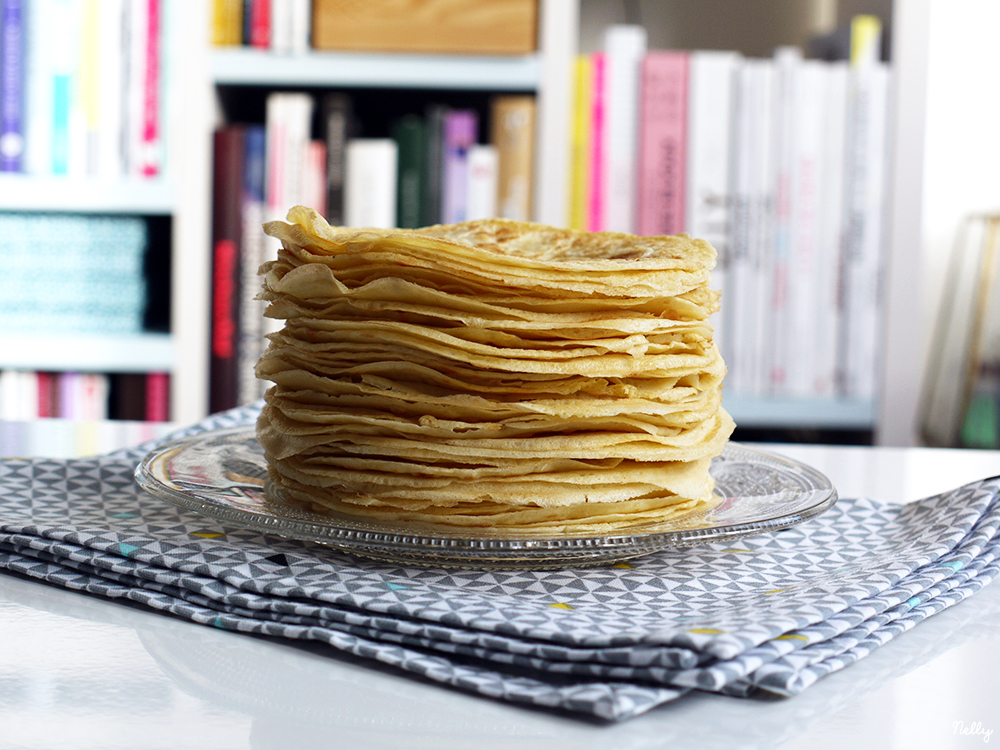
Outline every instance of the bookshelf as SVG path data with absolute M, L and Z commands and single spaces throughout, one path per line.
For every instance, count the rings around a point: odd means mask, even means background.
M 32 154 L 28 144 L 20 171 L 0 172 L 0 212 L 116 221 L 142 219 L 146 227 L 146 298 L 158 308 L 152 317 L 147 311 L 143 331 L 122 333 L 72 333 L 48 329 L 29 334 L 14 330 L 0 331 L 0 370 L 27 373 L 69 374 L 82 373 L 120 377 L 177 375 L 178 339 L 164 324 L 165 311 L 178 305 L 166 295 L 170 286 L 160 273 L 170 266 L 175 247 L 172 228 L 178 212 L 177 183 L 172 155 L 184 143 L 172 126 L 183 119 L 179 110 L 184 98 L 184 81 L 168 71 L 183 56 L 184 40 L 175 32 L 184 22 L 185 7 L 165 0 L 159 6 L 159 15 L 146 15 L 148 6 L 133 5 L 82 6 L 73 3 L 55 6 L 40 1 L 22 5 L 24 55 L 22 115 L 28 140 L 39 143 L 47 136 L 58 142 L 58 106 L 67 107 L 69 123 L 87 121 L 86 146 L 79 135 L 69 134 L 69 152 L 62 167 L 67 173 L 57 175 L 57 147 Z M 148 152 L 134 151 L 135 125 L 144 115 Z M 150 50 L 159 50 L 155 63 L 129 86 L 125 83 L 141 56 L 144 64 L 155 60 Z M 94 57 L 86 57 L 84 28 L 96 29 L 89 43 L 95 44 Z M 75 237 L 62 235 L 46 239 L 70 248 Z M 100 160 L 112 149 L 117 155 L 113 167 Z M 147 44 L 144 33 L 157 34 L 158 46 Z M 60 82 L 70 81 L 64 99 L 60 99 Z M 94 167 L 95 139 L 101 156 Z M 41 105 L 55 91 L 56 103 Z M 87 12 L 119 14 L 82 17 Z M 56 20 L 45 15 L 54 9 L 60 16 Z M 77 155 L 87 151 L 85 168 Z M 104 120 L 112 111 L 121 121 Z M 107 134 L 116 133 L 113 150 Z M 156 153 L 156 168 L 146 158 Z M 158 114 L 154 125 L 149 118 L 152 110 Z M 114 81 L 115 86 L 101 86 L 105 79 Z M 94 116 L 100 124 L 95 133 Z M 85 107 L 80 115 L 74 107 Z
M 182 9 L 186 31 L 182 57 L 171 71 L 178 86 L 183 86 L 186 116 L 172 127 L 174 135 L 183 145 L 172 164 L 174 185 L 183 185 L 173 204 L 173 287 L 171 333 L 173 344 L 173 419 L 186 423 L 206 414 L 211 280 L 211 136 L 222 117 L 220 93 L 241 89 L 322 88 L 475 91 L 518 91 L 535 93 L 538 101 L 536 152 L 545 155 L 536 165 L 535 219 L 546 223 L 565 224 L 567 206 L 572 63 L 576 53 L 586 46 L 595 12 L 608 14 L 607 5 L 593 0 L 541 0 L 539 7 L 539 42 L 536 54 L 498 57 L 312 52 L 301 55 L 280 55 L 244 48 L 213 48 L 208 44 L 209 20 L 205 11 Z M 887 345 L 876 399 L 732 399 L 726 403 L 738 421 L 752 427 L 820 428 L 873 431 L 878 443 L 909 445 L 920 374 L 914 363 L 918 348 L 909 322 L 918 319 L 920 300 L 912 293 L 916 271 L 908 260 L 920 238 L 911 216 L 920 209 L 919 178 L 911 161 L 895 158 L 890 180 L 906 188 L 891 193 L 885 308 L 882 336 Z M 895 155 L 919 142 L 922 122 L 918 52 L 927 15 L 926 8 L 907 9 L 900 3 L 890 8 L 894 75 L 914 85 L 900 88 L 893 103 L 897 110 L 892 129 Z M 679 5 L 641 1 L 641 21 L 651 29 L 651 45 L 667 31 L 655 27 L 670 18 L 655 11 Z M 678 47 L 698 48 L 702 40 L 671 39 Z M 699 13 L 711 16 L 724 1 L 708 3 Z M 788 0 L 789 7 L 813 7 L 805 0 Z M 623 18 L 599 18 L 600 23 L 620 22 Z M 735 48 L 726 40 L 714 48 Z M 814 17 L 802 9 L 798 20 Z M 862 3 L 851 12 L 871 10 Z M 783 38 L 766 44 L 790 42 Z

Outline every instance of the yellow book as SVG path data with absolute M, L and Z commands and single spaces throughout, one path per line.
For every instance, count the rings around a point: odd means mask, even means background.
M 240 46 L 243 41 L 243 0 L 213 0 L 212 7 L 212 22 L 211 29 L 213 46 Z
M 588 221 L 590 177 L 591 96 L 592 80 L 591 61 L 589 55 L 579 55 L 574 62 L 573 101 L 571 112 L 571 149 L 568 226 L 580 230 L 587 229 Z
M 83 123 L 83 142 L 77 145 L 83 150 L 82 157 L 83 170 L 88 174 L 95 174 L 97 170 L 96 164 L 100 106 L 99 93 L 98 45 L 99 35 L 99 13 L 98 0 L 85 0 L 81 5 L 78 77 L 78 91 Z
M 852 18 L 850 30 L 850 63 L 853 68 L 877 62 L 881 59 L 881 48 L 882 22 L 877 16 L 869 15 L 857 15 Z

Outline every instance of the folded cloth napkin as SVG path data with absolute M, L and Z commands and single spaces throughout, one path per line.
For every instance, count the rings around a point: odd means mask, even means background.
M 0 460 L 0 568 L 102 596 L 125 599 L 215 627 L 282 638 L 310 640 L 479 694 L 613 720 L 627 719 L 694 689 L 746 696 L 760 690 L 783 695 L 798 694 L 821 677 L 849 665 L 918 622 L 976 592 L 1000 570 L 1000 478 L 987 479 L 904 506 L 846 497 L 825 514 L 792 528 L 745 539 L 657 553 L 628 562 L 579 570 L 456 570 L 410 567 L 354 559 L 323 545 L 284 539 L 222 524 L 148 495 L 134 483 L 135 464 L 154 446 L 149 444 L 99 457 L 72 460 L 10 459 Z M 254 405 L 216 415 L 172 437 L 253 423 L 260 406 Z

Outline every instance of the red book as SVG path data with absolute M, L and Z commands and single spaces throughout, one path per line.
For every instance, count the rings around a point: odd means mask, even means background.
M 272 29 L 271 22 L 271 0 L 252 0 L 249 4 L 249 18 L 247 19 L 249 28 L 249 46 L 265 49 L 271 47 L 271 33 Z
M 35 374 L 38 386 L 38 401 L 37 416 L 40 418 L 52 418 L 58 416 L 58 396 L 57 377 L 55 373 L 49 372 L 37 372 Z
M 646 54 L 641 69 L 637 210 L 637 233 L 641 235 L 676 234 L 685 230 L 685 206 L 688 82 L 689 54 L 683 51 L 653 51 Z
M 160 372 L 151 372 L 146 375 L 146 403 L 145 420 L 152 422 L 163 422 L 169 420 L 169 401 L 170 379 L 168 373 Z
M 161 84 L 161 0 L 146 0 L 145 35 L 146 41 L 140 138 L 139 165 L 140 172 L 143 176 L 151 177 L 161 173 L 161 156 L 160 152 L 161 130 L 160 116 L 161 112 L 160 90 Z
M 238 401 L 238 353 L 240 297 L 241 293 L 239 257 L 242 233 L 242 196 L 244 157 L 244 127 L 232 124 L 217 130 L 214 135 L 212 309 L 210 348 L 210 411 L 217 412 L 236 406 Z

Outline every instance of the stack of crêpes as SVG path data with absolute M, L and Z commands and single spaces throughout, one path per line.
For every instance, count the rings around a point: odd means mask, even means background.
M 407 527 L 501 536 L 607 534 L 665 522 L 710 508 L 715 502 L 709 464 L 727 442 L 734 425 L 720 404 L 724 369 L 708 318 L 718 308 L 718 293 L 707 288 L 716 253 L 709 244 L 683 236 L 653 237 L 567 231 L 534 224 L 489 220 L 408 230 L 332 228 L 313 210 L 296 206 L 284 222 L 268 223 L 266 232 L 282 241 L 278 257 L 262 266 L 267 316 L 284 320 L 258 364 L 257 376 L 271 381 L 257 429 L 276 494 L 320 512 Z

